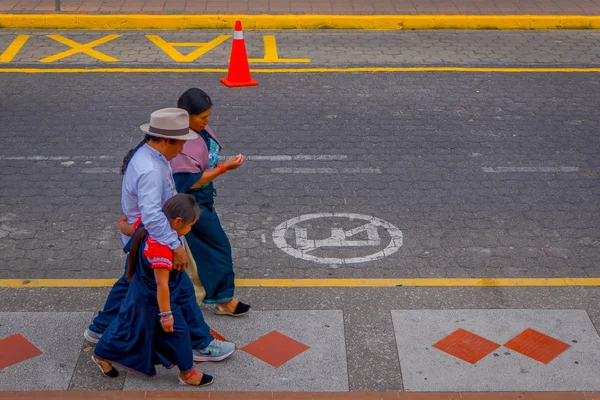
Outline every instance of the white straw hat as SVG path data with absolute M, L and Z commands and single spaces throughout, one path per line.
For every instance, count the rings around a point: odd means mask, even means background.
M 156 137 L 179 140 L 190 140 L 198 138 L 198 134 L 189 128 L 189 115 L 187 111 L 179 108 L 165 108 L 153 112 L 150 118 L 150 122 L 140 126 L 140 128 L 145 134 Z

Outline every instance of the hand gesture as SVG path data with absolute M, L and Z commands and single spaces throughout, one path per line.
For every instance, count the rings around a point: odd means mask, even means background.
M 238 154 L 238 155 L 232 158 L 228 159 L 224 162 L 224 166 L 225 166 L 227 170 L 234 170 L 241 166 L 243 163 L 245 158 L 242 154 Z

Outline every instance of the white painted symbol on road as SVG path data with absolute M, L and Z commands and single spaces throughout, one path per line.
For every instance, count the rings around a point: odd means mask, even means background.
M 403 233 L 395 226 L 383 220 L 372 216 L 349 213 L 316 213 L 299 216 L 286 221 L 275 228 L 272 236 L 276 246 L 286 253 L 294 257 L 321 264 L 353 264 L 379 260 L 396 252 L 403 245 Z M 308 228 L 297 226 L 303 222 L 318 219 L 331 219 L 334 218 L 341 218 L 352 221 L 357 220 L 368 221 L 359 226 L 348 230 L 338 227 L 332 227 L 330 237 L 323 239 L 308 239 Z M 389 242 L 384 249 L 373 254 L 360 257 L 344 258 L 322 257 L 308 254 L 316 250 L 329 248 L 376 247 L 383 245 L 379 232 L 380 228 L 384 229 L 390 237 Z M 285 233 L 289 231 L 293 232 L 292 239 L 293 244 L 289 244 Z M 354 237 L 361 234 L 367 239 L 358 239 Z

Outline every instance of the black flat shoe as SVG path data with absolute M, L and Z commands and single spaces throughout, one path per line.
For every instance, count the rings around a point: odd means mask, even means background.
M 227 310 L 222 310 L 217 306 L 215 313 L 217 315 L 226 315 L 236 317 L 242 316 L 250 312 L 251 306 L 240 301 L 238 301 L 238 303 L 234 311 L 233 312 L 225 311 Z
M 111 378 L 115 378 L 119 376 L 119 374 L 117 370 L 113 367 L 107 372 L 105 372 L 102 366 L 98 360 L 93 356 L 92 355 L 92 359 L 97 366 L 98 366 L 104 376 Z
M 204 373 L 199 384 L 196 384 L 188 383 L 188 380 L 193 376 L 197 375 L 197 371 L 193 370 L 192 375 L 185 380 L 181 378 L 181 376 L 178 377 L 180 384 L 185 385 L 202 387 L 200 386 L 207 386 L 213 383 L 213 378 L 212 376 Z

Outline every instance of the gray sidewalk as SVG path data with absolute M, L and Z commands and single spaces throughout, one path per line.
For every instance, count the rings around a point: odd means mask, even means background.
M 239 296 L 255 306 L 255 311 L 240 319 L 216 317 L 205 307 L 206 320 L 216 332 L 239 345 L 239 350 L 229 359 L 221 363 L 201 363 L 197 369 L 213 374 L 217 381 L 207 391 L 296 392 L 374 392 L 405 391 L 409 392 L 600 391 L 597 377 L 600 372 L 600 341 L 596 329 L 600 323 L 596 300 L 600 292 L 598 288 L 326 288 L 239 289 Z M 90 359 L 93 346 L 83 340 L 82 333 L 96 309 L 102 307 L 108 289 L 0 289 L 1 299 L 12 298 L 12 302 L 0 302 L 0 339 L 19 332 L 43 353 L 5 368 L 0 378 L 0 390 L 106 390 L 191 391 L 175 382 L 176 369 L 170 371 L 160 368 L 157 378 L 144 378 L 120 369 L 122 377 L 112 380 L 102 377 Z M 488 350 L 473 344 L 459 352 L 443 346 L 443 341 L 463 330 L 495 344 Z M 529 351 L 508 343 L 531 329 L 548 338 L 529 339 Z M 43 374 L 50 368 L 55 374 Z

